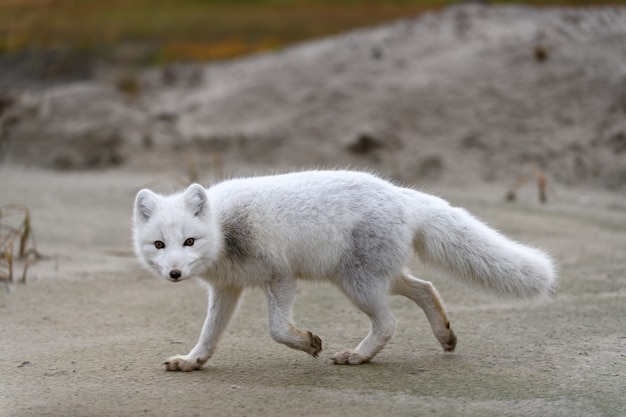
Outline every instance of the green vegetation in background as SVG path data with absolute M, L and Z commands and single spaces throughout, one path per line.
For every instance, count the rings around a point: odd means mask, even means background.
M 52 51 L 61 49 L 74 55 L 82 55 L 125 62 L 161 63 L 177 60 L 206 60 L 227 58 L 254 52 L 275 49 L 300 41 L 334 34 L 350 29 L 377 24 L 394 19 L 413 15 L 457 2 L 448 0 L 320 0 L 49 0 L 0 0 L 0 54 L 18 54 L 24 51 Z M 626 0 L 602 2 L 575 0 L 532 0 L 524 3 L 540 5 L 571 5 L 626 4 Z

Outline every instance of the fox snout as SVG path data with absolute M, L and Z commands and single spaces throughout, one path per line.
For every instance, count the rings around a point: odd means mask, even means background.
M 158 256 L 154 263 L 155 269 L 158 275 L 171 282 L 180 282 L 192 276 L 196 276 L 197 274 L 193 269 L 191 264 L 193 264 L 189 258 L 184 256 L 184 251 L 166 248 L 159 251 Z
M 184 280 L 191 275 L 187 268 L 183 266 L 177 264 L 171 265 L 173 264 L 168 265 L 165 263 L 153 261 L 148 260 L 146 263 L 153 271 L 156 275 L 166 280 L 174 282 L 179 282 Z

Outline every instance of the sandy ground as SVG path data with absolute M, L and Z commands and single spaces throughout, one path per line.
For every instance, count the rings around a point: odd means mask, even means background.
M 334 366 L 329 359 L 334 351 L 355 345 L 367 332 L 368 321 L 337 290 L 323 284 L 301 284 L 295 313 L 300 327 L 313 330 L 324 339 L 325 349 L 318 360 L 276 344 L 268 337 L 264 298 L 259 290 L 248 291 L 218 350 L 203 371 L 188 373 L 164 372 L 160 364 L 171 354 L 186 353 L 194 344 L 205 314 L 206 296 L 196 283 L 187 281 L 178 285 L 159 281 L 143 271 L 130 252 L 130 215 L 134 193 L 142 186 L 176 187 L 176 175 L 167 171 L 154 175 L 128 170 L 83 173 L 59 173 L 23 170 L 0 166 L 0 204 L 23 203 L 31 207 L 38 250 L 49 257 L 30 268 L 27 284 L 0 286 L 0 416 L 291 416 L 295 415 L 392 416 L 622 416 L 626 414 L 626 216 L 626 198 L 622 195 L 552 186 L 549 205 L 539 205 L 530 189 L 523 191 L 515 205 L 503 202 L 504 186 L 486 183 L 460 189 L 452 184 L 432 186 L 429 190 L 465 207 L 509 235 L 550 250 L 561 265 L 560 296 L 554 301 L 512 302 L 485 296 L 414 264 L 416 274 L 435 282 L 446 303 L 459 341 L 456 352 L 445 355 L 432 335 L 423 313 L 407 300 L 395 298 L 391 301 L 400 323 L 394 339 L 372 364 L 354 367 Z

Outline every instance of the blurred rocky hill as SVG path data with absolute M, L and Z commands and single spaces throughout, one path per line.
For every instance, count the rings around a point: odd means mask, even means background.
M 138 74 L 108 73 L 83 81 L 30 90 L 4 90 L 0 99 L 0 160 L 4 163 L 20 163 L 58 169 L 90 169 L 129 163 L 140 165 L 143 158 L 188 152 L 201 162 L 219 160 L 259 168 L 306 166 L 366 166 L 408 181 L 467 181 L 514 178 L 528 164 L 543 169 L 549 177 L 563 183 L 626 189 L 626 10 L 622 8 L 545 8 L 462 5 L 386 25 L 300 45 L 283 51 L 205 65 L 175 65 Z

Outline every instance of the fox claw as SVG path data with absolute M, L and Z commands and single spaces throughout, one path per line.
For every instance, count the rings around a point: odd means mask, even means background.
M 316 335 L 309 331 L 308 333 L 310 340 L 310 346 L 311 350 L 309 350 L 310 355 L 314 357 L 315 358 L 317 358 L 319 354 L 322 350 L 322 340 Z

